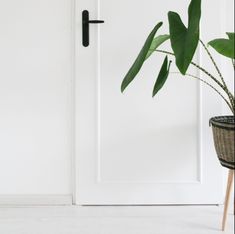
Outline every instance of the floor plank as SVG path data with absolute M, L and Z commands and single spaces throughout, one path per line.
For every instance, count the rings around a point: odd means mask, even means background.
M 63 206 L 59 207 L 36 207 L 0 208 L 0 233 L 3 234 L 210 234 L 223 233 L 220 231 L 223 208 L 223 206 L 171 206 L 127 207 L 90 207 L 68 206 Z M 234 225 L 231 211 L 228 218 L 226 234 L 232 234 Z

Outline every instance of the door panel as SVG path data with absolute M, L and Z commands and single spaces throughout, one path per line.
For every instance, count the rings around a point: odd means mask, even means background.
M 182 9 L 186 8 L 189 1 L 173 2 L 169 0 L 161 1 L 161 7 L 155 0 L 139 1 L 130 0 L 110 1 L 106 0 L 98 1 L 89 1 L 77 0 L 77 40 L 76 61 L 77 65 L 76 88 L 76 123 L 77 165 L 78 169 L 77 178 L 77 204 L 131 204 L 218 203 L 221 199 L 221 175 L 218 163 L 211 157 L 204 158 L 205 146 L 207 152 L 212 152 L 212 144 L 206 146 L 202 140 L 204 136 L 208 141 L 208 130 L 202 129 L 202 124 L 208 121 L 210 109 L 204 110 L 204 95 L 208 95 L 197 82 L 183 77 L 178 74 L 171 74 L 166 86 L 155 99 L 151 98 L 152 88 L 164 56 L 160 54 L 156 55 L 145 63 L 144 67 L 133 84 L 122 95 L 120 91 L 121 81 L 138 53 L 146 37 L 155 24 L 162 20 L 167 23 L 167 13 L 169 9 L 183 13 Z M 88 9 L 92 18 L 106 20 L 104 25 L 92 25 L 90 29 L 90 46 L 85 48 L 81 42 L 81 11 Z M 209 177 L 207 173 L 212 174 L 219 182 L 219 186 Z M 200 50 L 194 58 L 200 64 Z M 166 25 L 159 33 L 163 34 L 167 32 Z M 190 73 L 200 75 L 193 68 Z M 188 19 L 185 10 L 184 19 Z M 172 71 L 177 71 L 176 67 L 172 67 Z M 208 168 L 204 169 L 204 162 Z M 214 191 L 212 197 L 210 191 Z
M 123 1 L 101 1 L 100 6 L 101 17 L 105 19 L 105 25 L 100 26 L 100 33 L 99 44 L 100 48 L 98 60 L 100 71 L 97 77 L 99 84 L 99 99 L 100 133 L 100 180 L 105 181 L 115 181 L 131 182 L 150 181 L 154 182 L 197 181 L 199 177 L 198 170 L 197 150 L 198 146 L 198 117 L 197 113 L 198 87 L 197 83 L 185 82 L 177 75 L 171 76 L 166 88 L 155 99 L 151 99 L 151 91 L 164 56 L 158 55 L 146 63 L 138 78 L 122 96 L 120 92 L 120 84 L 126 72 L 134 60 L 146 37 L 155 23 L 165 18 L 166 13 L 171 4 L 164 4 L 158 14 L 150 7 L 156 5 L 156 0 L 148 1 L 147 5 L 141 1 L 137 2 L 133 0 Z M 174 167 L 178 161 L 184 161 L 187 167 L 179 168 Z M 185 91 L 180 96 L 177 91 L 183 84 Z M 176 3 L 170 6 L 179 10 Z M 144 17 L 143 6 L 148 14 Z M 183 103 L 182 100 L 185 96 L 189 97 Z M 131 10 L 134 5 L 136 10 Z M 113 163 L 116 167 L 110 167 Z

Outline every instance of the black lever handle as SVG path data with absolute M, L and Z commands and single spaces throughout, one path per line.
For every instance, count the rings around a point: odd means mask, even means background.
M 90 20 L 87 22 L 94 24 L 104 23 L 104 21 L 102 20 Z
M 89 12 L 86 10 L 85 9 L 82 13 L 82 21 L 83 37 L 83 45 L 84 47 L 88 47 L 89 45 L 89 24 L 97 24 L 104 23 L 104 21 L 102 20 L 89 20 Z

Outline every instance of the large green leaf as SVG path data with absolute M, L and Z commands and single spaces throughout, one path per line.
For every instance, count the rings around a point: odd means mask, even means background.
M 171 63 L 171 60 L 168 65 L 168 57 L 166 56 L 163 63 L 158 76 L 155 84 L 154 87 L 152 96 L 154 97 L 159 91 L 162 88 L 166 81 L 168 77 Z
M 134 63 L 128 72 L 123 81 L 121 87 L 121 91 L 123 92 L 126 88 L 134 79 L 140 70 L 144 62 L 155 35 L 158 30 L 162 25 L 164 23 L 160 22 L 154 28 L 149 35 L 144 45 Z
M 219 53 L 224 56 L 234 59 L 235 54 L 234 51 L 234 33 L 227 33 L 229 39 L 220 38 L 210 41 L 208 44 L 213 48 Z
M 176 59 L 176 64 L 181 73 L 185 75 L 186 72 L 192 60 L 196 50 L 199 40 L 199 29 L 201 14 L 201 0 L 192 0 L 189 6 L 188 13 L 188 28 L 184 25 L 180 17 L 177 13 L 173 12 L 168 12 L 168 16 L 170 31 L 170 35 L 171 45 L 175 55 Z
M 155 38 L 153 40 L 149 50 L 146 56 L 145 60 L 147 60 L 158 47 L 162 44 L 169 39 L 170 39 L 170 35 L 160 35 Z

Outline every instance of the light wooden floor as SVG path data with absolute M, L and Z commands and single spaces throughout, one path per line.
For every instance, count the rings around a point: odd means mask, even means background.
M 220 230 L 222 216 L 223 206 L 167 206 L 145 207 L 87 207 L 69 206 L 67 207 L 37 207 L 15 208 L 0 208 L 0 234 L 215 234 L 222 233 Z M 230 209 L 226 234 L 233 234 L 233 216 Z

